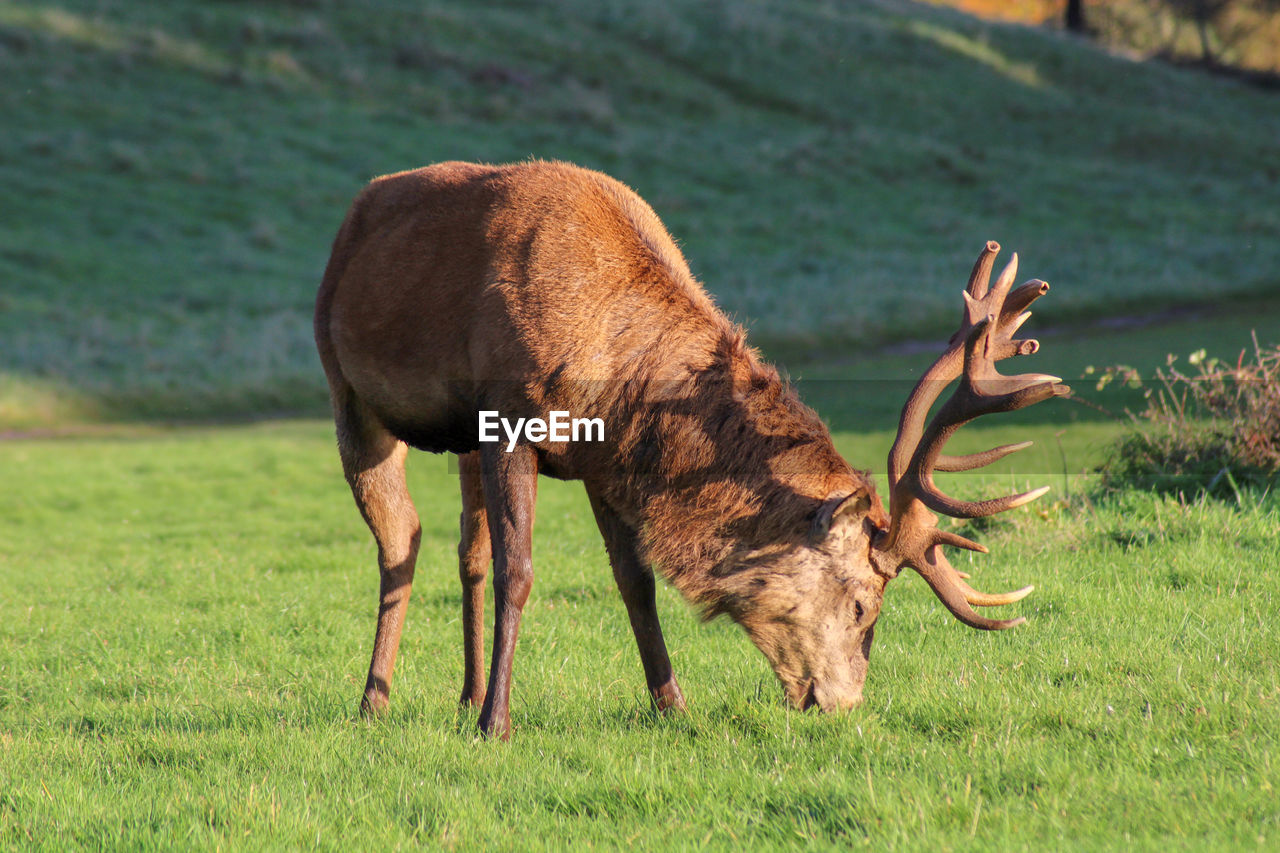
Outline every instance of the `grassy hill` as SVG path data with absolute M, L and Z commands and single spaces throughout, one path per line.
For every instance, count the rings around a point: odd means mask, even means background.
M 932 338 L 951 330 L 965 273 L 982 241 L 993 238 L 1022 255 L 1024 274 L 1053 282 L 1053 322 L 1088 322 L 1177 305 L 1199 305 L 1280 292 L 1280 110 L 1275 94 L 1186 71 L 1126 60 L 1056 33 L 985 23 L 942 9 L 891 0 L 862 4 L 819 2 L 507 2 L 476 9 L 466 2 L 173 2 L 162 4 L 69 0 L 60 3 L 0 2 L 0 211 L 0 429 L 102 418 L 231 417 L 264 412 L 323 411 L 323 384 L 310 338 L 311 303 L 333 234 L 353 193 L 376 174 L 448 159 L 564 158 L 607 171 L 634 186 L 657 209 L 718 301 L 773 355 L 794 362 L 841 361 L 903 339 Z

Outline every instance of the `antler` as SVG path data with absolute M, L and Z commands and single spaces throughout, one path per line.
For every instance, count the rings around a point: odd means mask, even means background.
M 986 553 L 985 547 L 964 537 L 938 529 L 931 510 L 955 517 L 970 518 L 992 515 L 1032 501 L 1048 491 L 1048 487 L 1000 498 L 973 502 L 956 499 L 942 493 L 933 482 L 933 471 L 962 471 L 982 467 L 1033 444 L 1029 441 L 997 447 L 985 452 L 956 457 L 942 454 L 942 447 L 960 426 L 981 415 L 1019 409 L 1052 397 L 1070 393 L 1060 378 L 1044 374 L 1002 375 L 995 368 L 995 361 L 1038 351 L 1038 341 L 1012 337 L 1031 314 L 1026 309 L 1050 288 L 1044 281 L 1032 280 L 1010 292 L 1017 270 L 1016 253 L 991 288 L 987 287 L 999 245 L 989 241 L 975 264 L 963 296 L 965 302 L 960 329 L 949 340 L 949 347 L 920 378 L 903 408 L 897 436 L 889 456 L 891 525 L 875 542 L 880 570 L 892 578 L 904 564 L 917 570 L 955 617 L 969 626 L 988 630 L 1014 627 L 1025 619 L 993 620 L 978 615 L 971 607 L 1015 603 L 1033 590 L 1032 585 L 1006 594 L 990 595 L 973 590 L 943 554 L 943 544 Z M 943 389 L 958 377 L 959 386 L 926 427 L 925 418 Z

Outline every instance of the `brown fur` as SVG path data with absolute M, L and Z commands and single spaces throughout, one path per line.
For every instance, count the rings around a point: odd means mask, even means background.
M 714 307 L 653 211 L 634 193 L 609 177 L 562 163 L 532 162 L 498 167 L 447 163 L 376 179 L 356 199 L 337 237 L 316 306 L 316 340 L 331 389 L 345 471 L 379 546 L 384 599 L 363 707 L 374 712 L 385 706 L 416 554 L 417 520 L 403 485 L 403 445 L 462 454 L 464 509 L 460 569 L 465 587 L 466 702 L 484 705 L 480 726 L 489 733 L 507 734 L 511 650 L 532 572 L 527 552 L 532 517 L 533 471 L 585 482 L 636 634 L 649 683 L 658 707 L 682 707 L 652 603 L 652 565 L 707 615 L 726 613 L 743 625 L 769 658 L 794 704 L 842 707 L 858 700 L 885 579 L 871 569 L 869 542 L 888 521 L 869 477 L 840 458 L 822 422 L 745 342 L 743 332 Z M 509 453 L 477 440 L 477 411 L 495 409 L 505 417 L 545 417 L 552 409 L 605 420 L 605 440 L 598 443 L 541 443 Z M 480 634 L 484 569 L 492 552 L 495 567 L 496 638 L 487 694 L 481 689 Z M 860 499 L 845 502 L 815 540 L 815 519 L 851 494 Z

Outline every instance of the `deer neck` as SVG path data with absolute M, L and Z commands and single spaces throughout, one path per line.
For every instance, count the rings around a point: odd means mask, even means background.
M 866 477 L 852 470 L 836 451 L 826 427 L 781 379 L 741 344 L 740 336 L 707 364 L 691 368 L 689 381 L 653 382 L 634 389 L 639 398 L 627 404 L 642 413 L 616 447 L 622 499 L 640 532 L 644 554 L 689 600 L 714 612 L 716 579 L 735 570 L 761 551 L 805 545 L 814 512 L 832 492 L 855 489 Z

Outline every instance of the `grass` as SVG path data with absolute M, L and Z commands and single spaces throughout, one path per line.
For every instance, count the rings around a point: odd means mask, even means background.
M 616 174 L 653 202 L 716 297 L 773 356 L 797 363 L 950 332 L 956 294 L 978 248 L 991 237 L 1022 253 L 1025 274 L 1052 281 L 1057 322 L 1094 320 L 1175 305 L 1203 305 L 1280 290 L 1278 121 L 1273 94 L 1184 71 L 1118 58 L 1059 34 L 993 24 L 897 0 L 855 5 L 818 2 L 707 5 L 688 0 L 662 7 L 566 0 L 552 4 L 372 3 L 20 2 L 0 2 L 0 103 L 7 129 L 0 141 L 0 205 L 17 212 L 0 232 L 0 415 L 9 429 L 83 420 L 227 418 L 266 411 L 321 413 L 324 397 L 308 328 L 311 302 L 335 227 L 360 184 L 377 174 L 448 158 L 502 161 L 534 156 L 569 159 Z
M 455 481 L 444 458 L 414 455 L 409 471 L 425 534 L 389 719 L 370 726 L 354 716 L 370 647 L 377 586 L 373 547 L 342 481 L 330 427 L 318 420 L 174 429 L 162 422 L 323 412 L 324 389 L 310 339 L 310 306 L 331 238 L 352 195 L 372 175 L 443 159 L 569 158 L 622 177 L 655 205 L 720 303 L 796 376 L 853 463 L 881 469 L 905 386 L 933 355 L 900 344 L 950 333 L 964 276 L 983 241 L 995 237 L 1056 288 L 1037 312 L 1045 350 L 1025 368 L 1078 377 L 1090 363 L 1147 366 L 1203 346 L 1222 359 L 1280 324 L 1280 165 L 1274 97 L 1233 82 L 1117 58 L 1057 34 L 993 25 L 910 3 L 501 3 L 236 3 L 0 0 L 0 205 L 11 213 L 0 227 L 0 437 L 0 450 L 0 848 L 346 847 L 848 847 L 931 849 L 1269 847 L 1280 837 L 1275 554 L 1280 515 L 1274 494 L 1187 503 L 1132 492 L 1090 500 L 1088 470 L 1117 431 L 1098 408 L 1118 413 L 1140 398 L 1080 394 L 962 434 L 956 451 L 1034 437 L 1037 448 L 943 486 L 969 496 L 1051 483 L 1053 497 L 975 528 L 993 555 L 956 558 L 984 589 L 1037 584 L 1019 631 L 984 635 L 959 626 L 914 576 L 890 587 L 863 707 L 843 717 L 789 712 L 765 660 L 729 622 L 702 623 L 664 586 L 659 605 L 691 713 L 666 720 L 651 715 L 635 650 L 580 486 L 543 483 L 534 555 L 537 577 L 518 650 L 511 744 L 484 743 L 455 702 L 461 679 Z M 1098 329 L 1097 321 L 1155 312 L 1161 324 Z
M 1092 505 L 1062 496 L 981 532 L 994 554 L 964 562 L 984 588 L 1038 587 L 1017 609 L 1031 620 L 1018 631 L 987 635 L 959 626 L 914 576 L 892 584 L 881 621 L 864 706 L 843 717 L 788 711 L 763 656 L 726 620 L 702 624 L 668 587 L 660 586 L 664 624 L 691 707 L 688 716 L 661 720 L 650 713 L 634 645 L 580 486 L 549 481 L 542 486 L 535 550 L 536 582 L 517 653 L 513 739 L 508 745 L 477 740 L 474 715 L 455 708 L 461 673 L 455 557 L 456 482 L 441 457 L 413 456 L 410 481 L 426 531 L 389 719 L 370 726 L 354 716 L 371 641 L 376 585 L 373 546 L 345 491 L 327 423 L 294 423 L 0 443 L 0 471 L 25 487 L 0 494 L 0 846 L 8 848 L 288 846 L 607 847 L 875 846 L 908 849 L 1135 846 L 1266 847 L 1280 837 L 1280 691 L 1274 562 L 1278 512 L 1274 496 L 1243 506 L 1127 495 Z M 854 460 L 882 454 L 888 437 L 841 435 L 841 448 Z M 1000 475 L 963 484 L 965 493 L 1006 487 Z M 1000 430 L 985 430 L 978 442 L 1008 439 Z

